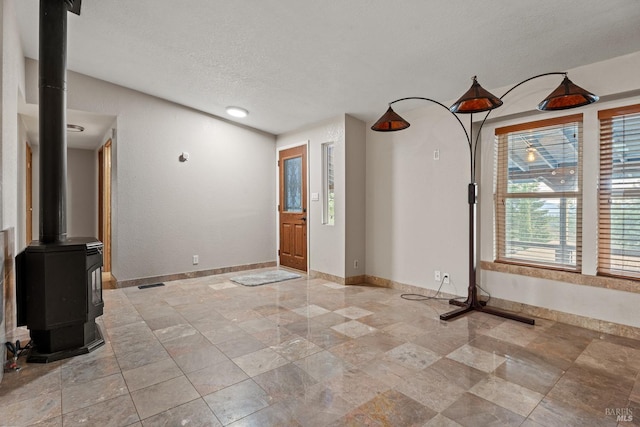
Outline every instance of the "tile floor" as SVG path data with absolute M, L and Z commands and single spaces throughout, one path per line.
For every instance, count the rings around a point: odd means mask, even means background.
M 444 301 L 415 302 L 402 299 L 396 290 L 359 286 L 344 287 L 324 280 L 303 278 L 257 287 L 245 287 L 229 282 L 231 274 L 166 283 L 166 287 L 104 290 L 105 313 L 99 321 L 108 342 L 94 353 L 45 365 L 24 364 L 21 372 L 6 374 L 0 386 L 0 426 L 257 426 L 615 426 L 640 425 L 640 342 L 539 319 L 534 327 L 476 312 L 450 322 L 441 322 L 438 315 L 452 308 Z

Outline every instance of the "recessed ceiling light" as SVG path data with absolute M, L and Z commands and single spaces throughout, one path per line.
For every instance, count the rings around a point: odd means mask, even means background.
M 82 126 L 73 124 L 67 124 L 67 131 L 70 132 L 82 132 L 86 129 Z
M 246 109 L 238 107 L 230 106 L 226 108 L 226 112 L 233 117 L 242 118 L 246 117 L 248 115 L 248 111 Z

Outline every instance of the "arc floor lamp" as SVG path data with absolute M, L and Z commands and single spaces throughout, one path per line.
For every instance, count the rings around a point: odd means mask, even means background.
M 453 299 L 448 302 L 461 307 L 450 312 L 440 315 L 440 319 L 447 321 L 472 311 L 479 311 L 533 325 L 535 320 L 486 306 L 484 302 L 479 299 L 478 295 L 476 255 L 477 251 L 476 231 L 477 223 L 477 205 L 478 185 L 476 181 L 476 155 L 481 130 L 491 112 L 503 104 L 502 98 L 521 85 L 529 81 L 546 76 L 557 75 L 563 75 L 564 79 L 559 86 L 536 107 L 543 111 L 554 111 L 581 107 L 598 101 L 599 97 L 574 84 L 567 76 L 566 72 L 550 72 L 531 77 L 515 85 L 508 90 L 499 98 L 482 88 L 474 75 L 472 85 L 468 91 L 464 94 L 450 107 L 430 98 L 418 97 L 409 97 L 401 98 L 389 103 L 389 108 L 381 118 L 370 128 L 375 131 L 384 132 L 400 131 L 407 128 L 411 125 L 392 109 L 392 104 L 406 100 L 422 100 L 437 104 L 447 110 L 457 121 L 463 130 L 469 147 L 470 159 L 470 172 L 471 182 L 468 186 L 469 228 L 468 278 L 469 282 L 467 299 L 463 302 Z M 480 124 L 474 141 L 471 131 L 471 127 L 473 123 L 473 114 L 487 112 Z M 468 131 L 458 114 L 467 114 L 471 117 Z

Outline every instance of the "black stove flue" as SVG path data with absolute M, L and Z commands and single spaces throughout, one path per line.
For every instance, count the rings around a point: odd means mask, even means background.
M 16 285 L 18 326 L 28 326 L 34 348 L 27 361 L 44 363 L 88 352 L 105 343 L 94 320 L 103 313 L 102 288 L 102 243 L 93 238 L 67 238 L 66 205 L 67 151 L 66 128 L 66 83 L 67 13 L 70 11 L 79 15 L 81 0 L 40 0 L 39 97 L 40 169 L 40 228 L 39 241 L 34 241 L 16 257 Z

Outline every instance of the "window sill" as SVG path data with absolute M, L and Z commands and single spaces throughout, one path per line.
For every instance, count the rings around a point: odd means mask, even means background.
M 561 271 L 549 269 L 485 261 L 481 261 L 480 266 L 481 270 L 521 275 L 530 277 L 563 282 L 579 285 L 583 285 L 636 293 L 640 293 L 640 281 L 634 280 L 611 277 L 586 275 L 580 273 Z

